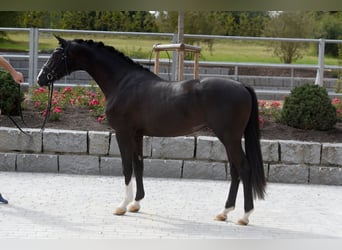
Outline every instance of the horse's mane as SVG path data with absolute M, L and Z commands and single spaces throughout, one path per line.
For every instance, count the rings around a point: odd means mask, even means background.
M 134 61 L 123 53 L 115 48 L 111 46 L 105 45 L 102 41 L 98 42 L 96 42 L 92 40 L 75 39 L 72 41 L 81 44 L 85 44 L 90 47 L 99 48 L 103 48 L 114 55 L 122 58 L 130 64 L 138 67 L 145 70 L 150 71 L 149 69 Z

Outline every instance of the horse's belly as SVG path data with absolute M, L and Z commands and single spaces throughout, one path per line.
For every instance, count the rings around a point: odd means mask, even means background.
M 206 124 L 202 121 L 193 121 L 195 120 L 190 121 L 184 120 L 163 121 L 159 121 L 152 124 L 150 122 L 147 127 L 146 125 L 144 129 L 144 134 L 150 136 L 165 137 L 169 137 L 187 135 L 199 130 L 202 128 L 206 127 Z

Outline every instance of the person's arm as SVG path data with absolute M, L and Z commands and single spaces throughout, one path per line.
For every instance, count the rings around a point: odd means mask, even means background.
M 4 57 L 0 56 L 0 67 L 2 67 L 8 71 L 11 75 L 14 81 L 16 81 L 18 83 L 22 83 L 24 80 L 23 74 L 22 73 L 15 70 L 12 66 Z

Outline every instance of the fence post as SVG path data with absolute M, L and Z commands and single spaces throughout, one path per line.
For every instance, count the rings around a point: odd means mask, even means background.
M 36 80 L 38 63 L 38 28 L 30 28 L 30 34 L 29 53 L 29 74 L 28 79 L 29 87 L 32 87 L 34 83 Z
M 316 78 L 315 84 L 318 85 L 323 86 L 324 72 L 324 63 L 325 45 L 325 40 L 323 39 L 319 39 L 319 43 L 318 47 L 319 51 L 318 56 L 318 66 Z
M 177 80 L 176 79 L 176 75 L 178 66 L 178 62 L 177 57 L 178 59 L 178 54 L 176 50 L 172 52 L 172 67 L 171 72 L 172 70 L 171 79 L 173 81 Z M 177 43 L 178 38 L 178 34 L 176 33 L 174 33 L 172 43 L 175 44 Z

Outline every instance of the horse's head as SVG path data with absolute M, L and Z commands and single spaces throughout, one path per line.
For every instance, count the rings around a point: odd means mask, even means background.
M 69 46 L 69 42 L 61 38 L 62 37 L 55 36 L 58 41 L 60 46 L 56 48 L 50 57 L 44 65 L 40 71 L 37 77 L 37 81 L 40 86 L 47 86 L 66 75 L 70 73 L 68 70 L 68 65 L 67 54 Z

